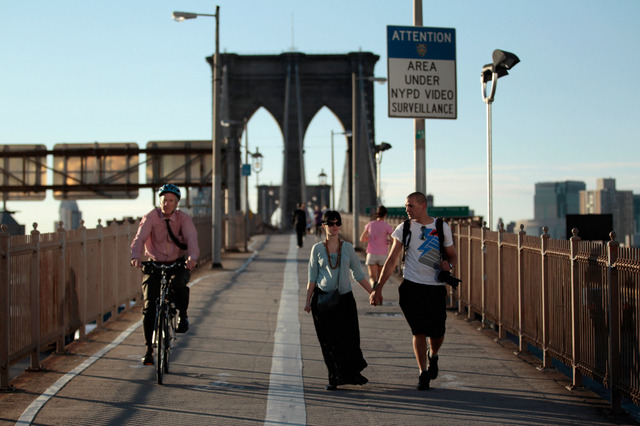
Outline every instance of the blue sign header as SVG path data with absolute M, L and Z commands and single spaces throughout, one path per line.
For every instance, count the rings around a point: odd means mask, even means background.
M 437 60 L 456 60 L 456 41 L 454 28 L 440 28 L 405 26 L 387 26 L 388 58 L 414 59 Z

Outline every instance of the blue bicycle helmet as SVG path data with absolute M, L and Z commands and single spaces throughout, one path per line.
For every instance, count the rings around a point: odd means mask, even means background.
M 159 197 L 166 193 L 170 193 L 174 194 L 177 198 L 179 201 L 181 197 L 181 193 L 180 190 L 176 185 L 170 184 L 164 184 L 160 189 L 158 193 Z

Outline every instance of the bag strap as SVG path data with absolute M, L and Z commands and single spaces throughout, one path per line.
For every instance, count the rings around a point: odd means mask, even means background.
M 165 220 L 167 227 L 168 232 L 170 237 L 175 244 L 177 246 L 181 249 L 183 250 L 187 250 L 188 246 L 180 242 L 177 238 L 173 233 L 170 226 L 170 219 L 165 219 Z
M 403 248 L 402 262 L 404 265 L 406 253 L 408 247 L 411 240 L 411 236 L 410 225 L 411 221 L 410 219 L 406 219 L 403 224 L 403 234 L 402 238 Z
M 444 260 L 448 260 L 448 257 L 444 248 L 444 240 L 443 223 L 443 219 L 441 218 L 437 218 L 436 221 L 436 230 L 438 235 L 441 258 Z

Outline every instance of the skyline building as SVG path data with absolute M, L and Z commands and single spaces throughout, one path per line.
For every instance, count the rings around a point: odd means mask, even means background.
M 79 228 L 82 217 L 82 213 L 79 209 L 76 201 L 70 200 L 61 201 L 59 209 L 59 223 L 61 220 L 63 228 L 67 230 L 75 230 Z M 58 228 L 58 223 L 54 223 L 54 230 Z
M 534 202 L 534 219 L 530 220 L 522 220 L 517 222 L 515 229 L 519 231 L 519 224 L 525 225 L 525 231 L 530 235 L 542 235 L 544 226 L 548 227 L 548 234 L 555 239 L 566 239 L 566 214 L 580 214 L 580 192 L 586 189 L 586 184 L 581 181 L 562 181 L 558 182 L 543 182 L 535 183 Z
M 612 214 L 613 218 L 613 229 L 616 233 L 616 241 L 624 244 L 628 246 L 634 245 L 635 224 L 634 221 L 634 196 L 632 191 L 620 191 L 616 190 L 616 182 L 614 178 L 600 178 L 596 180 L 596 190 L 585 190 L 580 192 L 580 214 Z

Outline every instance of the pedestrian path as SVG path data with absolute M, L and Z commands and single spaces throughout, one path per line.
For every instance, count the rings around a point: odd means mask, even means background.
M 397 279 L 385 286 L 385 306 L 370 307 L 365 290 L 354 284 L 354 295 L 358 304 L 363 352 L 370 366 L 362 373 L 371 381 L 365 386 L 344 386 L 340 391 L 326 392 L 327 374 L 310 316 L 302 310 L 306 289 L 307 260 L 314 237 L 307 236 L 302 249 L 295 248 L 295 235 L 260 235 L 252 240 L 252 253 L 227 253 L 222 258 L 224 270 L 199 269 L 192 278 L 189 333 L 178 338 L 170 370 L 162 386 L 155 384 L 155 370 L 140 363 L 143 346 L 139 312 L 128 313 L 92 334 L 89 341 L 72 344 L 67 355 L 52 356 L 44 365 L 47 371 L 25 373 L 13 382 L 18 391 L 0 395 L 0 423 L 12 424 L 24 415 L 22 424 L 71 425 L 86 424 L 303 424 L 316 425 L 355 424 L 360 425 L 493 424 L 635 424 L 627 417 L 608 414 L 605 403 L 587 390 L 566 391 L 567 378 L 554 370 L 538 371 L 536 358 L 525 355 L 515 356 L 512 343 L 493 341 L 493 335 L 478 330 L 477 325 L 449 312 L 445 342 L 440 353 L 440 374 L 428 392 L 415 390 L 418 374 L 412 350 L 410 333 L 397 304 Z M 47 399 L 36 409 L 33 405 L 38 397 Z M 73 370 L 88 360 L 93 360 L 86 368 Z M 63 386 L 53 386 L 64 377 L 68 377 Z

